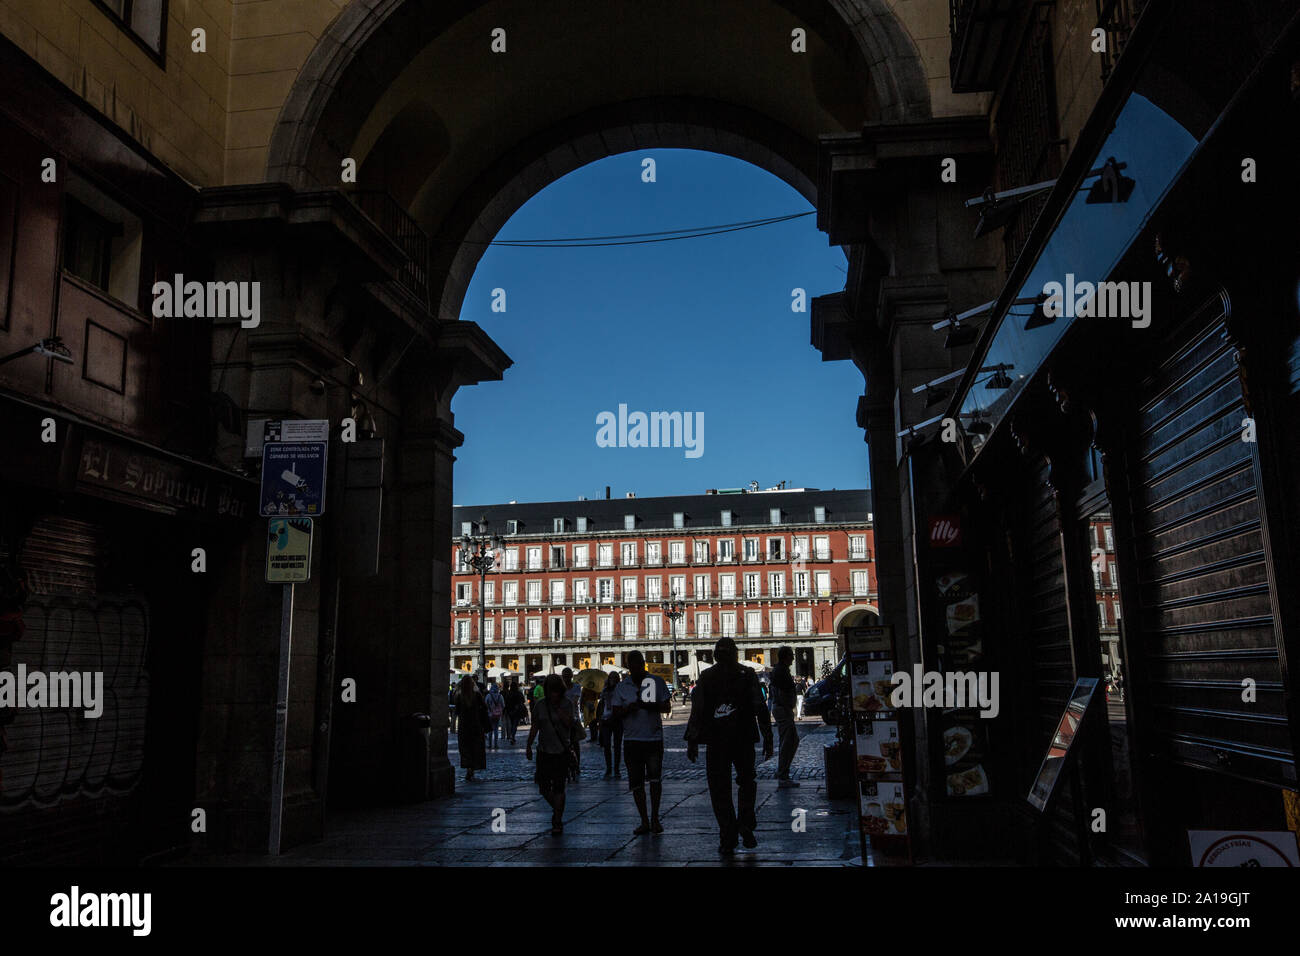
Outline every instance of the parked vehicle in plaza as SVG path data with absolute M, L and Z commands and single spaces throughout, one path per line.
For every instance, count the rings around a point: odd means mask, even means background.
M 804 696 L 803 713 L 807 716 L 821 716 L 826 724 L 835 725 L 841 722 L 840 698 L 843 693 L 847 676 L 847 658 L 842 658 L 829 675 L 810 686 Z

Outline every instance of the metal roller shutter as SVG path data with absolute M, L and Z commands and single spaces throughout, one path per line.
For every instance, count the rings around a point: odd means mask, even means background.
M 1023 646 L 1030 663 L 1032 699 L 1025 711 L 1034 717 L 1024 725 L 1022 751 L 1026 756 L 1021 769 L 1021 791 L 1028 793 L 1069 698 L 1075 678 L 1069 621 L 1059 509 L 1050 484 L 1050 466 L 1045 459 L 1037 460 L 1028 474 L 1022 532 L 1026 546 L 1028 588 L 1025 609 L 1029 633 Z M 1079 857 L 1076 816 L 1072 788 L 1063 781 L 1046 827 L 1049 838 L 1048 856 L 1060 862 L 1076 862 Z
M 1295 783 L 1257 491 L 1253 446 L 1242 440 L 1244 408 L 1235 352 L 1224 332 L 1225 302 L 1216 296 L 1173 346 L 1152 377 L 1140 384 L 1137 499 L 1135 506 L 1141 615 L 1131 639 L 1146 657 L 1153 728 L 1151 738 L 1158 753 L 1181 764 L 1272 783 Z M 1243 679 L 1256 681 L 1257 702 L 1243 702 Z

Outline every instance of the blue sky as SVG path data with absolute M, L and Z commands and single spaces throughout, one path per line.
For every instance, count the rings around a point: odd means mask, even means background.
M 811 217 L 722 235 L 649 244 L 577 249 L 490 247 L 479 262 L 459 317 L 479 323 L 514 361 L 502 380 L 461 388 L 452 403 L 456 426 L 467 438 L 456 454 L 454 498 L 459 505 L 601 497 L 607 484 L 613 497 L 704 493 L 705 489 L 788 483 L 786 487 L 867 488 L 867 447 L 853 417 L 864 379 L 851 362 L 826 363 L 809 343 L 809 312 L 792 313 L 792 289 L 803 288 L 809 298 L 844 288 L 846 261 L 840 249 L 829 245 Z M 771 174 L 733 158 L 688 149 L 626 153 L 588 165 L 555 182 L 524 204 L 496 238 L 502 240 L 618 235 L 745 221 L 811 210 L 802 196 Z M 704 424 L 698 457 L 683 447 L 599 447 L 597 415 L 617 412 L 621 402 L 632 412 L 679 411 Z M 656 160 L 656 182 L 642 182 L 642 159 Z M 493 289 L 505 289 L 506 312 L 492 312 Z

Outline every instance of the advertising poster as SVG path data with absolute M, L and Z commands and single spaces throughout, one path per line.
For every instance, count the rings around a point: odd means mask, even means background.
M 894 709 L 889 697 L 895 688 L 892 678 L 893 672 L 893 662 L 889 660 L 861 660 L 855 659 L 850 662 L 852 705 L 853 713 L 873 713 Z

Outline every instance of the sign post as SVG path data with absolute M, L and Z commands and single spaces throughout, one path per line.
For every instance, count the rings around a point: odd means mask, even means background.
M 259 499 L 259 513 L 269 518 L 266 581 L 282 586 L 278 676 L 275 709 L 275 732 L 273 748 L 268 853 L 278 856 L 281 850 L 295 584 L 309 580 L 313 519 L 324 513 L 329 423 L 326 419 L 305 421 L 271 421 L 264 424 L 262 452 L 262 478 Z
M 294 595 L 294 585 L 290 583 L 282 585 L 282 605 L 280 630 L 279 663 L 276 704 L 276 721 L 272 773 L 270 828 L 268 851 L 273 856 L 280 855 L 281 849 L 285 759 L 287 740 L 288 701 Z

